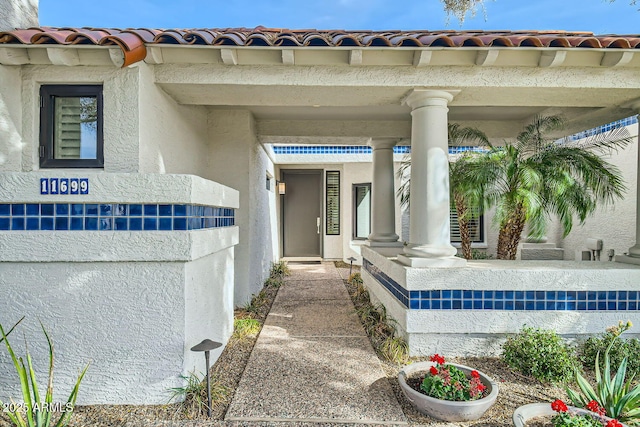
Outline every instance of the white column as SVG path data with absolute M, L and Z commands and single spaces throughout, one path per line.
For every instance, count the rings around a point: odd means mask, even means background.
M 638 122 L 637 126 L 638 128 L 637 145 L 637 151 L 636 186 L 636 213 L 635 240 L 636 242 L 634 246 L 630 247 L 627 255 L 616 256 L 616 261 L 625 263 L 640 264 L 640 114 L 637 115 Z M 635 104 L 633 107 L 636 111 L 640 111 L 640 104 Z
M 399 246 L 398 240 L 399 236 L 395 233 L 395 209 L 396 205 L 394 183 L 393 148 L 396 143 L 395 139 L 382 138 L 384 139 L 373 139 L 369 142 L 373 150 L 371 197 L 371 204 L 372 208 L 371 215 L 371 233 L 368 237 L 369 242 L 369 246 Z
M 449 103 L 459 91 L 413 90 L 404 102 L 412 108 L 411 162 L 410 203 L 410 242 L 404 249 L 404 254 L 398 255 L 398 260 L 413 267 L 442 267 L 465 266 L 466 260 L 454 256 L 457 251 L 450 243 L 450 209 L 447 116 Z

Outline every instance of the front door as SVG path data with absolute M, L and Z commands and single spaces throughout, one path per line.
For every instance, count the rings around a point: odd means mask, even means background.
M 288 257 L 321 257 L 321 248 L 322 226 L 321 222 L 322 204 L 322 170 L 282 170 L 282 179 L 287 189 L 282 197 L 283 203 L 282 207 L 283 217 L 283 256 Z

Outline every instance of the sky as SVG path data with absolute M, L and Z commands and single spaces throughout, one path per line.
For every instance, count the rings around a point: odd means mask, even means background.
M 255 27 L 260 25 L 272 28 L 307 29 L 394 30 L 547 30 L 588 31 L 597 34 L 640 34 L 640 0 L 636 6 L 629 4 L 630 0 L 617 0 L 612 3 L 606 0 L 486 0 L 484 14 L 481 9 L 475 17 L 468 16 L 462 25 L 454 16 L 448 19 L 439 0 L 405 1 L 397 3 L 392 0 L 311 0 L 306 2 L 297 0 L 229 0 L 225 1 L 207 0 L 110 0 L 106 1 L 84 0 L 39 0 L 40 25 L 59 27 L 156 28 L 202 28 Z

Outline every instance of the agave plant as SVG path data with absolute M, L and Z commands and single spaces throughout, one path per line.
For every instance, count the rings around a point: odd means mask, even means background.
M 580 394 L 568 388 L 567 393 L 569 397 L 576 406 L 585 407 L 592 401 L 596 401 L 606 412 L 607 417 L 614 418 L 631 426 L 640 426 L 640 384 L 634 384 L 633 375 L 626 379 L 627 357 L 623 359 L 615 375 L 611 376 L 611 370 L 609 353 L 615 340 L 625 331 L 629 329 L 632 325 L 630 321 L 625 323 L 621 322 L 617 327 L 610 328 L 614 334 L 614 338 L 605 351 L 604 372 L 600 372 L 599 353 L 596 357 L 595 371 L 596 375 L 596 385 L 595 390 L 580 373 L 576 370 L 576 381 L 580 389 Z
M 24 405 L 6 405 L 0 400 L 0 407 L 9 408 L 7 415 L 13 424 L 18 427 L 49 427 L 52 423 L 52 415 L 58 409 L 63 409 L 62 414 L 54 425 L 58 427 L 64 426 L 68 423 L 73 411 L 81 382 L 89 366 L 89 364 L 82 370 L 64 407 L 53 404 L 53 379 L 54 357 L 53 344 L 47 331 L 42 323 L 40 323 L 48 344 L 49 352 L 49 369 L 47 390 L 43 401 L 41 397 L 30 353 L 27 348 L 26 357 L 26 366 L 22 357 L 18 358 L 10 344 L 7 337 L 17 324 L 6 332 L 0 323 L 1 343 L 3 340 L 10 355 L 19 378 Z

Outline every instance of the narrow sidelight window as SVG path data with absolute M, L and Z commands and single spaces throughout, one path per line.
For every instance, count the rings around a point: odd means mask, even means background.
M 40 93 L 40 168 L 100 168 L 104 167 L 103 144 L 103 112 L 102 85 L 42 85 Z
M 340 235 L 340 171 L 326 171 L 326 235 Z
M 371 183 L 365 183 L 361 184 L 353 184 L 353 240 L 360 240 L 367 239 L 371 231 Z

